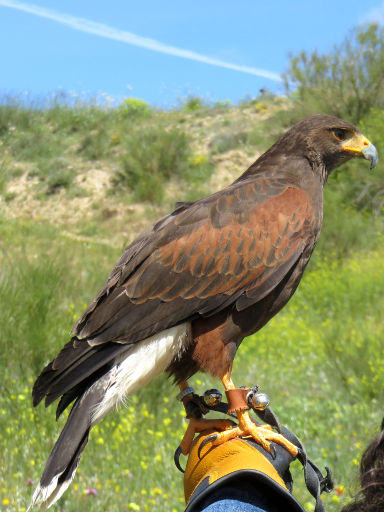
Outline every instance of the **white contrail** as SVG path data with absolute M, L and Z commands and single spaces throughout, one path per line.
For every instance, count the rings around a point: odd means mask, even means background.
M 0 0 L 0 6 L 16 9 L 25 12 L 63 24 L 73 29 L 132 45 L 167 54 L 212 65 L 246 73 L 269 79 L 278 82 L 283 82 L 279 74 L 266 70 L 257 68 L 229 63 L 224 61 L 172 46 L 167 45 L 153 39 L 147 38 L 100 23 L 94 22 L 84 18 L 76 17 L 53 10 L 31 4 L 27 4 L 12 0 Z

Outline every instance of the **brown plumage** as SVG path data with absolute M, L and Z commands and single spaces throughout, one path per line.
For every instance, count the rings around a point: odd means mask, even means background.
M 90 304 L 73 330 L 73 337 L 56 358 L 45 368 L 35 384 L 33 394 L 35 406 L 45 397 L 47 405 L 62 396 L 57 414 L 76 398 L 66 430 L 60 437 L 51 455 L 33 501 L 50 504 L 58 498 L 72 478 L 91 426 L 100 418 L 89 412 L 107 399 L 107 389 L 118 385 L 113 372 L 127 361 L 146 340 L 176 326 L 182 326 L 184 330 L 180 343 L 163 361 L 164 369 L 180 383 L 201 369 L 221 378 L 229 371 L 237 349 L 244 337 L 259 330 L 284 306 L 295 291 L 318 238 L 322 221 L 323 187 L 331 170 L 354 156 L 362 156 L 376 163 L 378 156 L 373 145 L 351 124 L 331 116 L 313 116 L 294 126 L 229 187 L 199 201 L 183 204 L 136 239 L 126 250 L 112 271 L 105 286 Z M 88 418 L 79 430 L 76 417 Z M 155 370 L 145 368 L 150 378 Z M 136 388 L 124 386 L 125 393 Z

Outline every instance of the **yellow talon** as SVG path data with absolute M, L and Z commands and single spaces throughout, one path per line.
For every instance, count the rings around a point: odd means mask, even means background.
M 219 433 L 217 437 L 213 442 L 213 445 L 217 446 L 223 442 L 236 437 L 243 437 L 250 436 L 268 452 L 272 452 L 270 442 L 274 442 L 285 447 L 288 452 L 294 457 L 296 457 L 298 453 L 298 449 L 294 444 L 289 441 L 282 435 L 274 431 L 270 425 L 257 425 L 251 418 L 247 410 L 238 410 L 236 413 L 238 419 L 239 425 L 235 428 L 224 433 Z M 234 384 L 230 376 L 230 371 L 221 379 L 227 391 L 235 388 Z
M 296 457 L 299 449 L 282 435 L 273 431 L 269 425 L 258 425 L 253 422 L 247 411 L 238 412 L 239 426 L 225 430 L 209 437 L 202 443 L 201 448 L 210 442 L 212 446 L 218 446 L 228 441 L 237 437 L 252 437 L 254 441 L 263 447 L 267 452 L 271 453 L 272 450 L 270 442 L 274 442 L 285 447 L 288 452 L 294 457 Z

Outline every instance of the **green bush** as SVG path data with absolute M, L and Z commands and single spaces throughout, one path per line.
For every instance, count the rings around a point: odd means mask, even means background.
M 118 114 L 122 115 L 124 117 L 140 117 L 145 116 L 151 113 L 152 109 L 150 108 L 148 103 L 143 100 L 135 98 L 127 98 L 120 104 L 117 110 Z
M 316 50 L 310 54 L 304 51 L 291 58 L 290 65 L 284 76 L 289 97 L 295 107 L 287 113 L 294 122 L 309 114 L 318 113 L 327 113 L 338 116 L 355 123 L 367 116 L 372 108 L 384 108 L 384 28 L 374 24 L 353 29 L 340 45 L 335 47 L 329 54 L 319 54 Z
M 194 112 L 202 109 L 203 108 L 208 106 L 207 101 L 197 95 L 191 95 L 181 100 L 181 104 L 184 111 L 187 112 Z
M 79 154 L 81 154 L 86 158 L 90 160 L 98 160 L 107 157 L 109 152 L 110 147 L 112 143 L 112 139 L 107 131 L 107 127 L 104 123 L 100 122 L 93 126 L 91 130 L 83 136 L 78 150 Z
M 150 127 L 146 126 L 135 130 L 125 137 L 122 143 L 123 149 L 123 154 L 121 158 L 121 168 L 115 173 L 114 184 L 117 188 L 129 188 L 135 199 L 156 202 L 160 202 L 163 196 L 163 189 L 169 179 L 183 177 L 188 167 L 188 162 L 191 152 L 187 136 L 183 131 L 176 129 L 167 130 L 162 127 Z

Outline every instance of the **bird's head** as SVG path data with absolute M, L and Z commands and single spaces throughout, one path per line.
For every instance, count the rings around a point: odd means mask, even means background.
M 378 153 L 374 145 L 353 125 L 347 122 L 332 116 L 317 115 L 307 118 L 296 125 L 297 133 L 300 133 L 304 140 L 311 159 L 318 163 L 325 165 L 327 173 L 354 157 L 361 157 L 371 161 L 371 169 L 376 166 L 378 159 Z
M 297 160 L 305 159 L 320 178 L 324 185 L 330 172 L 354 157 L 361 157 L 371 161 L 371 169 L 378 163 L 378 154 L 374 145 L 353 125 L 337 117 L 326 115 L 314 115 L 304 119 L 292 127 L 241 176 L 239 180 L 245 179 L 250 175 L 264 171 L 269 167 L 285 169 L 289 172 L 302 166 L 297 167 Z M 289 161 L 293 162 L 293 165 L 289 165 Z

